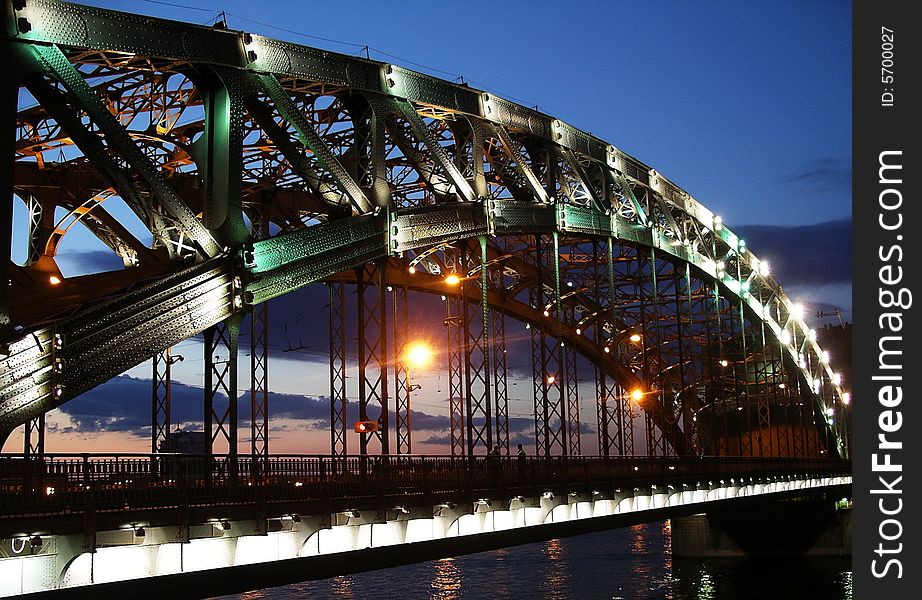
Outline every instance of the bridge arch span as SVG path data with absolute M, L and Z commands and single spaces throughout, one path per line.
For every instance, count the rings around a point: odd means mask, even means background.
M 485 92 L 392 65 L 318 50 L 243 32 L 212 29 L 43 0 L 8 7 L 23 26 L 3 42 L 38 107 L 20 110 L 13 188 L 38 212 L 68 207 L 40 192 L 50 176 L 36 168 L 47 149 L 66 147 L 71 157 L 54 165 L 55 182 L 80 180 L 87 195 L 115 189 L 145 220 L 155 241 L 147 253 L 95 203 L 81 222 L 122 255 L 132 248 L 132 269 L 64 280 L 60 288 L 48 287 L 48 259 L 14 268 L 6 354 L 0 358 L 0 440 L 17 427 L 180 341 L 274 297 L 318 281 L 348 281 L 350 271 L 372 263 L 402 265 L 377 283 L 424 290 L 450 267 L 462 273 L 468 285 L 459 300 L 469 325 L 480 306 L 482 329 L 464 336 L 481 336 L 481 367 L 489 361 L 490 309 L 532 325 L 546 356 L 558 341 L 597 364 L 597 400 L 618 404 L 610 416 L 617 421 L 631 411 L 623 396 L 637 388 L 660 436 L 657 447 L 661 453 L 843 454 L 845 438 L 836 421 L 846 397 L 800 306 L 788 298 L 767 267 L 720 218 L 656 170 L 600 139 L 553 117 Z M 772 413 L 797 413 L 801 438 L 770 432 Z M 557 403 L 544 424 L 568 418 L 562 381 L 552 383 Z M 707 419 L 724 423 L 707 446 L 694 424 Z M 487 418 L 492 383 L 482 375 L 479 409 Z M 37 220 L 24 238 L 37 246 L 48 237 Z M 177 87 L 166 84 L 191 68 L 205 74 Z M 68 29 L 44 26 L 64 19 L 84 26 Z M 628 331 L 641 336 L 639 347 L 624 343 Z M 571 360 L 567 351 L 556 351 L 560 370 Z M 152 26 L 163 33 L 154 39 L 142 33 Z M 54 315 L 35 311 L 41 305 L 54 306 Z

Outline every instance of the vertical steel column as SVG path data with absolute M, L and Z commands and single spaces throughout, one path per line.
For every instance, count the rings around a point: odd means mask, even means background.
M 826 423 L 825 404 L 820 402 L 822 408 L 818 407 L 818 400 L 822 400 L 823 383 L 821 375 L 819 380 L 813 379 L 811 384 L 813 387 L 805 403 L 809 408 L 810 426 L 807 432 L 807 456 L 816 457 L 820 456 L 820 424 L 823 432 L 829 431 Z M 809 342 L 808 331 L 803 331 L 804 338 L 800 346 L 800 353 L 802 364 L 808 373 L 814 373 L 811 354 L 807 350 Z
M 44 456 L 45 436 L 45 412 L 41 415 L 26 422 L 24 426 L 24 456 L 27 458 Z
M 714 316 L 713 321 L 709 320 L 708 336 L 709 340 L 706 360 L 707 368 L 718 373 L 719 382 L 714 387 L 713 397 L 708 399 L 708 403 L 711 407 L 708 420 L 709 427 L 713 433 L 713 451 L 716 456 L 729 455 L 729 444 L 727 422 L 726 377 L 726 368 L 722 366 L 725 359 L 729 362 L 724 345 L 722 299 L 720 293 L 718 281 L 714 280 L 712 285 Z M 717 238 L 714 234 L 711 239 L 711 255 L 717 258 Z M 721 364 L 720 370 L 713 365 Z
M 825 414 L 818 414 L 815 398 L 816 394 L 814 390 L 805 385 L 809 391 L 804 401 L 804 408 L 809 418 L 809 422 L 805 428 L 806 446 L 805 451 L 807 457 L 816 457 L 820 456 L 819 449 L 819 436 L 817 424 L 817 420 L 822 418 L 825 423 Z M 824 424 L 823 429 L 827 429 Z
M 609 395 L 608 377 L 603 362 L 606 358 L 604 350 L 607 346 L 607 341 L 604 334 L 603 311 L 607 312 L 602 300 L 600 242 L 594 240 L 592 247 L 593 275 L 593 300 L 597 313 L 594 318 L 593 327 L 593 333 L 597 354 L 600 358 L 594 363 L 595 373 L 596 407 L 597 417 L 598 450 L 599 456 L 609 456 L 611 435 L 609 428 L 610 419 L 608 406 L 612 399 Z
M 772 404 L 776 403 L 775 397 L 776 386 L 774 379 L 773 364 L 770 358 L 769 347 L 767 341 L 765 319 L 759 319 L 758 342 L 760 352 L 757 356 L 757 361 L 755 365 L 755 375 L 757 395 L 758 445 L 757 457 L 765 457 L 774 455 L 772 449 L 772 425 L 771 420 Z M 761 284 L 758 289 L 758 299 L 760 307 L 764 307 L 763 290 Z
M 611 238 L 593 241 L 593 299 L 598 313 L 594 316 L 593 332 L 599 360 L 595 365 L 597 410 L 598 448 L 600 456 L 621 455 L 623 447 L 622 412 L 622 395 L 616 382 L 609 375 L 604 363 L 610 359 L 613 350 L 617 355 L 618 346 L 611 347 L 612 337 L 605 334 L 605 323 L 608 322 L 611 333 L 615 331 L 614 265 Z
M 561 347 L 558 340 L 560 335 L 560 273 L 557 265 L 558 257 L 557 237 L 555 232 L 549 241 L 545 241 L 540 233 L 535 236 L 536 281 L 529 293 L 529 299 L 539 313 L 539 327 L 532 329 L 532 371 L 535 393 L 535 439 L 538 454 L 549 456 L 566 454 L 566 426 L 563 390 L 564 378 Z M 550 286 L 552 296 L 548 299 L 546 290 Z
M 648 389 L 644 390 L 644 403 L 653 402 L 663 403 L 663 391 L 661 387 L 659 373 L 661 359 L 659 346 L 661 338 L 660 333 L 660 312 L 657 275 L 657 265 L 655 251 L 651 247 L 649 257 L 645 257 L 640 251 L 637 252 L 638 268 L 638 284 L 640 311 L 640 323 L 643 333 L 642 345 L 643 377 Z M 654 423 L 650 412 L 644 409 L 644 420 L 646 444 L 646 451 L 649 456 L 665 455 L 665 438 Z M 648 277 L 651 290 L 652 299 L 648 297 L 647 287 Z M 653 312 L 652 317 L 649 313 L 651 299 Z M 649 267 L 649 276 L 645 272 Z
M 731 392 L 733 401 L 732 410 L 727 410 L 725 414 L 727 423 L 728 445 L 729 452 L 733 455 L 740 456 L 744 447 L 743 432 L 739 415 L 741 411 L 740 400 L 740 364 L 744 357 L 740 356 L 740 342 L 738 338 L 737 321 L 735 317 L 735 307 L 731 300 L 725 298 L 727 314 L 727 330 L 729 337 L 724 347 L 725 351 L 723 355 L 729 362 L 730 366 L 728 371 L 730 375 L 732 388 Z M 735 430 L 735 449 L 729 444 L 731 428 Z
M 327 283 L 329 303 L 329 363 L 330 385 L 330 418 L 331 452 L 332 458 L 343 457 L 347 454 L 347 420 L 346 363 L 345 300 L 344 283 L 337 281 Z
M 201 95 L 205 114 L 203 134 L 197 143 L 201 148 L 201 157 L 196 161 L 203 184 L 204 209 L 202 217 L 203 223 L 221 244 L 236 247 L 249 241 L 251 233 L 247 228 L 242 214 L 243 147 L 245 108 L 243 102 L 248 86 L 242 74 L 235 70 L 213 67 L 213 71 L 206 73 L 195 71 L 197 88 Z
M 686 362 L 686 348 L 689 341 L 685 338 L 692 330 L 690 303 L 686 304 L 684 300 L 690 295 L 690 281 L 688 271 L 688 264 L 684 263 L 685 269 L 680 273 L 679 266 L 675 263 L 671 263 L 673 274 L 673 289 L 675 308 L 676 343 L 678 358 L 677 366 L 678 386 L 678 406 L 674 407 L 673 414 L 681 423 L 683 432 L 689 431 L 691 426 L 691 419 L 695 399 L 691 389 L 687 389 L 686 384 L 688 374 L 693 373 L 690 363 Z M 689 313 L 688 326 L 686 328 L 684 313 Z
M 215 455 L 215 444 L 219 439 L 224 441 L 227 447 L 227 453 L 231 459 L 231 466 L 234 467 L 238 449 L 237 371 L 238 342 L 242 316 L 239 312 L 220 323 L 205 330 L 205 406 L 204 415 L 206 442 L 206 454 Z M 218 407 L 216 401 L 219 395 L 224 395 L 228 401 L 226 407 Z
M 571 345 L 562 345 L 564 373 L 565 380 L 564 385 L 566 404 L 568 455 L 577 456 L 581 454 L 580 432 L 579 395 L 576 353 Z M 572 304 L 562 308 L 567 327 L 574 328 L 576 324 Z
M 747 342 L 747 333 L 742 290 L 740 290 L 739 303 L 734 307 L 738 319 L 739 341 L 739 359 L 738 364 L 742 373 L 735 369 L 737 393 L 737 425 L 740 431 L 740 449 L 739 454 L 743 456 L 753 456 L 753 435 L 751 423 L 751 415 L 750 366 L 749 346 Z M 742 281 L 742 275 L 741 266 L 742 258 L 738 250 L 736 254 L 736 281 Z
M 494 308 L 490 310 L 492 323 L 491 332 L 492 336 L 493 384 L 495 407 L 495 424 L 496 434 L 495 439 L 504 453 L 509 454 L 508 396 L 507 371 L 505 314 L 502 309 Z
M 251 456 L 267 458 L 269 454 L 269 375 L 268 371 L 269 353 L 268 349 L 269 335 L 269 302 L 254 305 L 250 317 L 250 359 Z M 269 224 L 267 206 L 263 205 L 259 210 L 253 213 L 252 233 L 254 239 L 267 239 L 269 235 Z
M 804 418 L 805 408 L 812 393 L 812 389 L 804 393 L 806 386 L 799 372 L 799 365 L 787 356 L 783 343 L 781 347 L 782 359 L 786 364 L 788 383 L 791 393 L 796 422 L 792 428 L 792 452 L 794 457 L 801 458 L 806 457 L 806 433 L 807 425 Z M 797 348 L 799 344 L 796 325 L 793 324 L 793 318 L 789 312 L 786 320 L 780 322 L 785 323 L 784 328 L 789 330 L 791 348 Z
M 548 392 L 546 377 L 546 363 L 543 327 L 543 318 L 536 326 L 529 326 L 530 331 L 532 360 L 534 416 L 536 455 L 550 456 L 550 452 L 548 440 L 547 421 Z M 529 304 L 539 312 L 543 310 L 543 289 L 540 274 L 540 249 L 536 247 L 536 254 L 539 258 L 537 266 L 536 282 L 529 288 Z M 537 240 L 541 236 L 536 236 Z
M 369 454 L 371 440 L 377 440 L 380 454 L 389 455 L 389 438 L 388 415 L 389 408 L 387 350 L 387 321 L 385 275 L 386 259 L 381 259 L 373 265 L 366 265 L 357 269 L 358 287 L 358 347 L 360 420 L 377 420 L 379 431 L 360 434 L 360 451 L 363 456 Z
M 552 400 L 557 400 L 552 405 L 552 421 L 549 423 L 552 427 L 555 422 L 559 424 L 554 431 L 555 435 L 555 443 L 559 445 L 559 453 L 567 456 L 568 446 L 568 431 L 566 385 L 567 377 L 564 353 L 563 327 L 565 317 L 563 313 L 561 297 L 560 264 L 560 248 L 558 231 L 553 231 L 552 236 L 552 253 L 548 258 L 553 261 L 553 278 L 554 308 L 552 317 L 555 322 L 555 339 L 552 340 L 553 346 L 548 353 L 555 355 L 557 367 L 557 376 L 554 382 L 556 393 Z
M 711 341 L 709 335 L 708 306 L 709 300 L 708 287 L 701 278 L 692 275 L 692 271 L 689 263 L 685 263 L 685 300 L 687 304 L 688 324 L 683 330 L 683 337 L 685 341 L 684 354 L 687 358 L 688 367 L 686 372 L 689 388 L 685 397 L 686 418 L 684 420 L 685 429 L 696 452 L 700 455 L 704 455 L 706 444 L 701 435 L 702 429 L 701 419 L 706 419 L 712 413 L 705 412 L 708 408 L 708 390 L 711 385 L 712 365 L 709 358 L 709 345 Z
M 716 356 L 708 356 L 709 361 L 717 363 L 721 368 L 714 370 L 718 373 L 719 381 L 715 402 L 719 412 L 714 420 L 718 444 L 715 447 L 715 454 L 725 456 L 731 455 L 729 421 L 728 416 L 730 412 L 730 400 L 728 396 L 731 384 L 735 386 L 735 357 L 727 350 L 727 334 L 731 343 L 733 338 L 732 323 L 731 318 L 729 327 L 724 324 L 724 307 L 727 300 L 720 294 L 719 285 L 715 280 L 714 284 L 716 336 Z M 728 363 L 728 367 L 722 367 L 725 359 Z M 735 399 L 732 407 L 735 408 Z
M 487 300 L 488 280 L 485 236 L 478 236 L 479 250 L 476 258 L 469 253 L 467 243 L 461 246 L 460 264 L 465 267 L 461 273 L 461 292 L 464 310 L 463 328 L 464 332 L 465 395 L 467 447 L 468 454 L 472 457 L 481 446 L 486 454 L 492 449 L 493 441 L 491 416 L 490 347 L 489 309 Z M 478 271 L 478 276 L 467 276 Z
M 45 244 L 48 238 L 48 230 L 46 221 L 49 221 L 49 216 L 44 209 L 44 204 L 35 195 L 29 194 L 22 199 L 26 201 L 29 218 L 28 221 L 28 231 L 27 233 L 28 245 L 26 264 L 32 264 L 39 260 L 45 250 Z M 49 208 L 53 220 L 54 207 L 52 204 Z M 52 230 L 55 223 L 50 223 Z
M 445 295 L 446 316 L 443 322 L 447 331 L 447 357 L 451 452 L 452 456 L 463 456 L 465 452 L 465 433 L 464 404 L 466 394 L 464 384 L 464 353 L 463 338 L 464 304 L 461 298 L 455 295 Z M 460 277 L 462 276 L 460 268 L 459 252 L 456 247 L 448 247 L 444 252 L 446 269 Z
M 806 425 L 804 418 L 805 395 L 803 390 L 804 386 L 803 382 L 794 369 L 789 369 L 789 384 L 792 388 L 792 393 L 796 393 L 794 411 L 796 416 L 796 420 L 792 432 L 792 455 L 796 458 L 803 458 L 807 456 L 806 451 L 806 444 L 805 437 Z
M 643 256 L 639 248 L 636 252 L 637 268 L 637 276 L 636 287 L 638 298 L 640 316 L 638 325 L 642 333 L 641 348 L 641 358 L 642 364 L 641 369 L 644 385 L 651 386 L 651 374 L 650 370 L 648 346 L 650 339 L 647 329 L 648 323 L 645 290 L 645 280 Z M 651 440 L 652 426 L 651 419 L 644 409 L 643 416 L 644 438 L 647 455 L 653 455 L 653 445 Z M 645 389 L 645 394 L 651 390 Z
M 634 456 L 634 412 L 631 408 L 631 400 L 621 382 L 615 381 L 612 391 L 617 402 L 616 411 L 618 430 L 618 442 L 620 446 L 622 456 Z M 618 316 L 618 289 L 615 278 L 614 238 L 608 237 L 608 261 L 611 266 L 608 271 L 608 284 L 610 289 L 608 297 L 613 336 L 616 331 L 615 326 Z M 621 281 L 626 284 L 630 279 L 630 271 L 633 261 L 629 256 L 626 261 L 624 251 L 625 247 L 618 244 L 618 261 L 624 265 L 625 272 L 622 274 Z M 616 346 L 611 350 L 616 353 L 615 358 L 619 363 L 623 364 L 622 350 L 623 344 L 622 340 L 615 339 Z M 636 252 L 632 249 L 628 252 Z
M 793 391 L 790 379 L 787 375 L 787 370 L 785 365 L 784 346 L 776 337 L 772 346 L 773 365 L 777 370 L 774 377 L 776 382 L 776 394 L 780 396 L 779 405 L 784 407 L 781 420 L 776 419 L 778 426 L 777 433 L 778 455 L 784 457 L 794 457 L 793 444 L 793 414 L 794 402 L 792 396 Z M 774 317 L 777 323 L 783 323 L 777 298 L 773 298 Z
M 170 435 L 171 419 L 171 367 L 172 363 L 171 348 L 168 348 L 152 357 L 152 392 L 151 405 L 152 409 L 151 420 L 151 453 L 166 452 L 172 452 Z
M 530 291 L 530 302 L 539 313 L 539 326 L 532 329 L 532 351 L 533 379 L 535 395 L 536 435 L 537 454 L 546 456 L 565 455 L 567 451 L 563 393 L 564 377 L 562 370 L 562 349 L 558 341 L 561 325 L 558 319 L 560 315 L 558 253 L 556 232 L 548 244 L 541 234 L 535 235 L 536 281 Z M 546 287 L 552 287 L 552 298 L 547 298 Z M 547 281 L 549 275 L 554 279 Z
M 631 246 L 618 244 L 618 255 L 615 256 L 614 238 L 609 238 L 608 250 L 609 270 L 609 311 L 612 327 L 611 352 L 619 364 L 626 365 L 628 360 L 632 358 L 626 351 L 628 330 L 619 332 L 616 326 L 620 323 L 627 324 L 630 306 L 636 303 L 639 311 L 640 294 L 638 288 L 641 279 L 639 259 L 639 252 Z M 634 422 L 635 416 L 629 391 L 618 381 L 614 381 L 610 391 L 618 403 L 609 411 L 616 416 L 618 441 L 623 456 L 634 456 Z M 621 299 L 626 305 L 618 306 L 618 285 L 624 286 L 629 290 L 630 294 L 623 294 Z M 637 330 L 642 331 L 639 313 L 636 319 Z M 637 274 L 632 272 L 632 266 L 637 266 Z M 639 356 L 643 357 L 642 350 Z
M 395 408 L 396 450 L 397 454 L 410 454 L 412 445 L 411 412 L 411 399 L 412 389 L 411 376 L 406 358 L 406 352 L 409 339 L 408 291 L 406 286 L 400 286 L 392 289 L 394 354 L 393 359 L 395 398 Z

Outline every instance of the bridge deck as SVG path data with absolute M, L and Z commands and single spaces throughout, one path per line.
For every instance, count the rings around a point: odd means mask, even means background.
M 149 522 L 176 522 L 178 509 L 192 522 L 205 515 L 253 514 L 254 507 L 267 518 L 288 514 L 328 513 L 353 509 L 390 510 L 397 506 L 424 505 L 543 494 L 610 493 L 617 488 L 648 488 L 652 485 L 699 486 L 722 480 L 769 480 L 794 474 L 824 476 L 850 473 L 848 463 L 832 459 L 724 458 L 525 457 L 377 456 L 331 457 L 327 456 L 275 455 L 267 458 L 121 454 L 111 455 L 47 455 L 44 460 L 29 460 L 14 456 L 0 456 L 0 533 L 44 519 L 44 527 L 68 530 L 85 527 L 84 517 L 90 513 L 100 527 L 120 523 L 137 514 Z

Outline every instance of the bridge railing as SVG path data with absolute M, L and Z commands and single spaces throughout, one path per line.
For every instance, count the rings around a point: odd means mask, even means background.
M 518 490 L 540 493 L 545 489 L 556 490 L 595 483 L 639 486 L 675 482 L 708 482 L 720 479 L 800 474 L 850 473 L 848 464 L 834 459 L 808 459 L 705 457 L 468 457 L 407 455 L 334 457 L 310 455 L 275 455 L 268 457 L 230 456 L 113 454 L 109 455 L 55 454 L 29 460 L 20 456 L 0 456 L 0 517 L 72 510 L 134 509 L 193 504 L 218 504 L 226 502 L 362 498 L 406 494 L 429 497 L 466 491 L 473 495 Z

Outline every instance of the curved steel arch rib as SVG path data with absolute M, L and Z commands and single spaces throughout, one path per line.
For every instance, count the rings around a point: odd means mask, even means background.
M 92 165 L 102 176 L 100 186 L 115 184 L 157 235 L 165 219 L 198 244 L 201 264 L 184 268 L 188 254 L 171 252 L 172 266 L 154 284 L 122 290 L 113 300 L 96 300 L 91 276 L 46 324 L 26 309 L 6 334 L 8 353 L 0 359 L 0 435 L 243 308 L 388 255 L 411 254 L 480 236 L 496 239 L 549 234 L 578 249 L 580 242 L 615 243 L 630 248 L 638 269 L 610 283 L 609 300 L 592 307 L 586 291 L 556 296 L 556 303 L 602 329 L 591 345 L 555 314 L 553 326 L 595 363 L 607 363 L 618 380 L 660 386 L 659 403 L 649 411 L 665 416 L 674 410 L 666 386 L 679 396 L 707 398 L 681 370 L 703 359 L 702 349 L 674 349 L 669 340 L 644 348 L 643 377 L 621 363 L 598 356 L 598 349 L 624 329 L 623 312 L 637 328 L 660 319 L 674 340 L 689 339 L 696 322 L 681 307 L 697 302 L 710 311 L 721 349 L 737 338 L 741 367 L 747 375 L 767 349 L 795 376 L 789 381 L 822 417 L 844 399 L 813 333 L 766 267 L 718 217 L 656 171 L 604 141 L 552 117 L 475 89 L 398 67 L 239 32 L 209 28 L 46 0 L 6 4 L 12 19 L 6 40 L 19 73 L 41 74 L 45 81 L 31 86 L 52 100 L 21 112 L 17 146 L 17 177 L 36 175 L 30 164 L 49 148 L 83 142 L 84 157 L 54 165 L 59 176 Z M 238 231 L 222 254 L 213 238 L 260 205 L 280 232 L 241 250 Z M 228 131 L 230 159 L 197 141 L 200 131 L 222 132 L 208 114 L 216 99 L 227 102 L 243 134 Z M 514 298 L 529 284 L 526 272 L 513 268 L 510 288 L 490 293 L 528 322 L 530 307 Z M 676 452 L 685 453 L 695 444 L 693 432 L 673 427 L 680 417 L 687 424 L 697 413 L 657 418 Z M 52 294 L 39 287 L 27 266 L 12 272 L 23 293 L 52 303 Z M 209 217 L 215 199 L 196 184 L 241 177 L 227 188 L 230 198 Z M 79 124 L 82 116 L 105 124 L 106 137 Z M 136 123 L 148 112 L 157 123 L 156 136 Z M 184 72 L 197 74 L 173 90 L 165 82 Z M 218 91 L 194 86 L 210 78 L 224 82 Z M 100 107 L 100 95 L 119 118 L 114 120 Z M 114 154 L 131 157 L 127 165 L 112 160 Z M 751 347 L 754 327 L 762 340 Z

